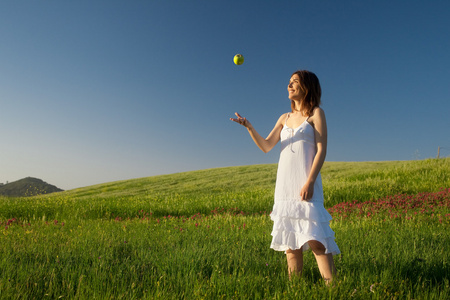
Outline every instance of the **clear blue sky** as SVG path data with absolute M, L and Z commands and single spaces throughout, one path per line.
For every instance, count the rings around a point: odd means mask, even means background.
M 440 152 L 450 155 L 450 1 L 130 1 L 1 1 L 0 6 L 0 182 L 13 181 L 29 176 L 40 178 L 63 189 L 69 189 L 112 181 L 201 169 L 241 165 L 277 163 L 280 147 L 265 155 L 254 145 L 245 129 L 229 120 L 236 111 L 247 117 L 262 136 L 267 135 L 281 114 L 290 110 L 286 87 L 290 76 L 296 69 L 307 69 L 316 73 L 321 81 L 323 93 L 322 101 L 329 127 L 328 161 L 374 161 L 422 159 L 436 156 L 438 147 L 448 147 Z M 245 55 L 245 63 L 238 67 L 231 62 L 236 52 Z

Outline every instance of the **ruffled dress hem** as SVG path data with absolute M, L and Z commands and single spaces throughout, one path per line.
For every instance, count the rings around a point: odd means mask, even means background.
M 335 241 L 335 232 L 330 228 L 329 223 L 332 218 L 321 202 L 307 202 L 296 199 L 279 201 L 274 204 L 273 210 L 270 216 L 273 222 L 272 239 L 271 248 L 277 251 L 287 251 L 288 249 L 295 250 L 303 247 L 303 251 L 309 250 L 308 241 L 318 241 L 324 245 L 326 254 L 330 253 L 334 255 L 340 254 L 340 251 Z
M 290 249 L 291 250 L 303 249 L 303 252 L 307 251 L 310 249 L 308 241 L 317 241 L 324 245 L 325 249 L 325 254 L 337 255 L 341 253 L 333 237 L 323 238 L 319 238 L 302 234 L 292 233 L 287 234 L 283 232 L 272 232 L 273 239 L 270 248 L 276 251 L 283 251 L 285 252 Z

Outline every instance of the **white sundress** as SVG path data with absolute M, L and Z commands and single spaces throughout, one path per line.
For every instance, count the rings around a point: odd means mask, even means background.
M 278 166 L 273 209 L 270 216 L 274 224 L 272 234 L 271 248 L 278 251 L 295 250 L 303 247 L 303 252 L 309 249 L 308 241 L 314 240 L 323 244 L 326 249 L 325 253 L 339 254 L 340 251 L 334 239 L 334 232 L 328 224 L 332 217 L 324 207 L 324 201 L 321 177 L 319 172 L 314 185 L 314 191 L 312 199 L 308 201 L 302 201 L 300 192 L 309 175 L 316 152 L 314 129 L 307 119 L 301 125 L 294 129 L 286 125 L 289 113 L 280 135 L 281 143 L 281 152 Z

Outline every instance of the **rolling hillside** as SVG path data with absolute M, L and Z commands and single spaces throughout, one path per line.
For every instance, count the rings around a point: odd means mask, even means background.
M 37 178 L 28 177 L 20 180 L 2 185 L 0 185 L 0 195 L 6 196 L 17 197 L 22 197 L 33 196 L 43 194 L 48 194 L 63 191 L 55 186 L 47 183 L 42 180 Z
M 321 172 L 325 194 L 325 201 L 330 206 L 343 201 L 376 199 L 390 194 L 410 194 L 425 192 L 437 191 L 441 188 L 450 187 L 450 158 L 409 161 L 362 162 L 326 162 Z M 276 164 L 218 168 L 149 177 L 107 183 L 70 190 L 62 193 L 66 196 L 78 198 L 93 197 L 97 198 L 120 197 L 126 199 L 138 196 L 146 196 L 158 199 L 176 195 L 187 197 L 201 197 L 205 195 L 215 195 L 231 193 L 241 193 L 245 194 L 250 191 L 266 192 L 271 199 L 276 179 Z

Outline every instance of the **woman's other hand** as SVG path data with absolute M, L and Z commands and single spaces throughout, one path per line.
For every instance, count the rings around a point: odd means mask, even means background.
M 314 192 L 314 183 L 309 181 L 307 181 L 300 191 L 300 195 L 303 201 L 307 201 L 311 200 L 312 197 Z

